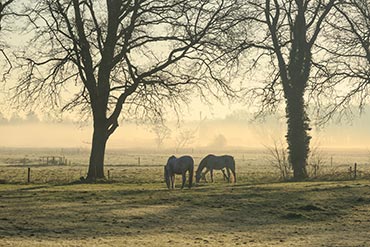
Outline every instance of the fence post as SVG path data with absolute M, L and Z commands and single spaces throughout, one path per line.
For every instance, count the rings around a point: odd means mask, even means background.
M 140 157 L 138 157 L 138 164 L 140 167 Z
M 354 166 L 354 180 L 356 180 L 357 176 L 357 163 L 355 163 Z
M 110 170 L 108 170 L 108 180 L 110 180 Z
M 28 169 L 27 176 L 27 182 L 30 183 L 30 181 L 31 169 L 32 168 L 28 167 L 27 171 Z

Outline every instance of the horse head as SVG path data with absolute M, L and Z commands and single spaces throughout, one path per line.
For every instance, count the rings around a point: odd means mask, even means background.
M 201 172 L 197 172 L 195 177 L 196 179 L 196 183 L 199 183 L 201 178 L 202 177 Z
M 199 183 L 201 179 L 202 180 L 206 182 L 208 182 L 206 180 L 205 173 L 199 172 L 201 173 L 196 173 L 195 179 L 196 177 L 196 183 Z

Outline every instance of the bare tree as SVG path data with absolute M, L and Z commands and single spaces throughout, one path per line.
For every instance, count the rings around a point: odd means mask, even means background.
M 316 68 L 318 57 L 315 45 L 318 41 L 319 34 L 325 25 L 325 20 L 329 17 L 335 3 L 340 1 L 334 0 L 318 1 L 302 0 L 290 0 L 286 1 L 270 0 L 260 0 L 258 1 L 248 1 L 248 13 L 244 15 L 248 21 L 252 21 L 254 28 L 246 31 L 244 35 L 245 39 L 242 48 L 248 50 L 250 54 L 255 54 L 248 70 L 254 71 L 258 68 L 264 72 L 264 83 L 262 87 L 256 87 L 250 91 L 252 98 L 261 100 L 260 113 L 271 111 L 275 111 L 280 103 L 285 102 L 285 109 L 287 121 L 287 137 L 289 156 L 289 161 L 292 165 L 294 173 L 294 179 L 299 180 L 306 178 L 307 174 L 306 168 L 308 155 L 310 150 L 309 146 L 311 137 L 309 133 L 310 129 L 310 121 L 307 111 L 306 91 L 316 82 Z
M 0 35 L 3 35 L 2 30 L 3 32 L 3 27 L 2 29 L 4 18 L 12 14 L 12 11 L 10 10 L 10 6 L 13 4 L 14 0 L 8 0 L 4 1 L 0 1 Z M 5 59 L 7 67 L 6 71 L 3 74 L 4 76 L 8 74 L 12 68 L 12 64 L 8 56 L 5 51 L 5 46 L 6 46 L 3 41 L 2 37 L 0 37 L 0 52 L 4 59 Z
M 323 123 L 327 122 L 337 114 L 340 118 L 345 117 L 351 117 L 355 103 L 359 106 L 360 112 L 368 102 L 370 94 L 370 2 L 366 0 L 348 0 L 335 7 L 337 17 L 327 21 L 331 29 L 331 31 L 326 33 L 325 38 L 326 46 L 321 48 L 331 55 L 327 57 L 327 64 L 325 73 L 328 78 L 326 85 L 321 91 L 326 91 L 323 95 L 324 101 L 329 102 L 325 110 L 321 112 L 320 118 Z
M 292 167 L 290 162 L 288 160 L 287 149 L 286 145 L 284 145 L 282 141 L 277 142 L 279 141 L 274 140 L 274 142 L 273 146 L 266 146 L 268 156 L 268 160 L 272 167 L 278 170 L 280 174 L 281 179 L 283 180 L 287 180 L 291 178 L 292 171 Z
M 192 144 L 193 144 L 196 139 L 196 134 L 201 131 L 201 127 L 204 122 L 207 118 L 208 117 L 202 117 L 201 111 L 200 113 L 200 118 L 195 127 L 183 127 L 179 125 L 177 131 L 177 135 L 175 138 L 176 152 L 178 152 L 182 149 L 187 147 Z
M 196 132 L 198 131 L 198 128 L 193 129 L 189 128 L 185 128 L 183 129 L 179 129 L 178 134 L 176 137 L 175 141 L 176 143 L 176 152 L 180 152 L 178 151 L 180 150 L 187 147 L 195 141 Z
M 63 110 L 78 109 L 92 116 L 94 130 L 87 179 L 104 178 L 104 158 L 107 140 L 116 130 L 122 110 L 127 116 L 141 114 L 146 117 L 162 115 L 166 107 L 175 108 L 182 102 L 187 102 L 192 92 L 210 88 L 214 94 L 221 92 L 232 92 L 222 76 L 228 73 L 222 65 L 227 52 L 212 42 L 224 37 L 223 32 L 233 25 L 230 19 L 235 10 L 234 1 L 170 0 L 109 0 L 105 1 L 91 0 L 43 0 L 37 2 L 31 13 L 29 29 L 35 34 L 27 50 L 21 56 L 26 62 L 20 68 L 23 73 L 15 92 L 18 103 L 32 105 L 42 102 L 47 102 L 48 106 L 58 107 L 64 105 Z M 69 96 L 74 91 L 74 97 Z
M 153 124 L 152 131 L 155 135 L 155 141 L 158 149 L 160 149 L 162 147 L 165 140 L 170 137 L 171 133 L 171 130 L 161 121 L 157 121 Z

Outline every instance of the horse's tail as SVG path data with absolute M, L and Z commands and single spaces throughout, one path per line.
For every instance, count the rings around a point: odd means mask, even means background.
M 165 165 L 164 168 L 164 179 L 166 183 L 168 189 L 170 189 L 170 182 L 169 173 Z
M 189 188 L 193 187 L 192 186 L 194 174 L 194 162 L 192 162 L 192 163 L 189 170 Z

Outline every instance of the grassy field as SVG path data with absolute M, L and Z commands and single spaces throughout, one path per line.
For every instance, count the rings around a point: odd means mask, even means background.
M 89 150 L 83 149 L 24 149 L 0 148 L 0 183 L 14 183 L 18 184 L 27 182 L 27 168 L 31 167 L 31 182 L 36 184 L 51 183 L 57 184 L 73 182 L 86 175 L 89 155 Z M 163 166 L 172 154 L 170 151 L 164 152 L 143 151 L 139 152 L 124 150 L 108 150 L 106 154 L 105 171 L 108 176 L 108 169 L 110 173 L 110 180 L 127 183 L 158 183 L 162 182 L 163 176 Z M 319 152 L 319 167 L 317 175 L 320 179 L 330 180 L 347 179 L 351 178 L 348 169 L 356 163 L 358 164 L 358 176 L 366 178 L 370 176 L 370 152 L 367 150 L 325 150 Z M 280 172 L 270 165 L 271 157 L 265 149 L 251 149 L 245 150 L 228 151 L 227 153 L 233 155 L 235 159 L 238 176 L 238 180 L 253 183 L 279 181 Z M 50 165 L 46 165 L 41 162 L 39 157 L 54 156 L 64 156 L 68 161 L 68 165 L 60 166 Z M 208 152 L 204 151 L 196 152 L 189 150 L 188 154 L 193 156 L 195 163 L 196 168 L 200 161 Z M 312 165 L 318 163 L 315 156 L 309 166 L 309 172 L 313 178 Z
M 297 183 L 278 182 L 278 174 L 273 172 L 266 163 L 265 156 L 259 152 L 241 153 L 236 154 L 238 178 L 237 184 L 227 184 L 222 179 L 221 173 L 216 173 L 216 183 L 202 183 L 191 189 L 168 191 L 163 183 L 162 168 L 168 154 L 151 154 L 121 153 L 115 156 L 111 154 L 108 159 L 107 168 L 114 177 L 105 183 L 95 184 L 81 184 L 74 182 L 87 171 L 83 153 L 75 153 L 69 152 L 67 158 L 73 161 L 69 166 L 46 166 L 37 164 L 37 157 L 46 153 L 56 153 L 52 150 L 40 152 L 19 150 L 3 150 L 0 154 L 0 222 L 0 246 L 239 246 L 369 246 L 370 212 L 370 181 L 361 176 L 359 180 L 348 180 L 348 177 L 340 176 L 341 181 L 312 181 Z M 359 163 L 363 174 L 368 169 L 367 156 L 347 155 L 348 163 L 335 163 L 340 160 L 337 156 L 333 166 L 328 170 L 346 173 L 352 157 Z M 32 180 L 30 184 L 25 183 L 26 167 L 32 167 Z M 25 165 L 20 160 L 25 157 L 32 161 Z M 196 165 L 203 154 L 195 154 Z M 177 185 L 180 186 L 180 177 L 177 177 Z
M 227 246 L 369 246 L 370 212 L 370 182 L 362 181 L 283 183 L 257 184 L 240 183 L 229 185 L 224 183 L 204 184 L 191 189 L 168 191 L 160 183 L 146 184 L 127 184 L 121 183 L 105 184 L 37 185 L 0 185 L 0 246 L 7 246 Z

